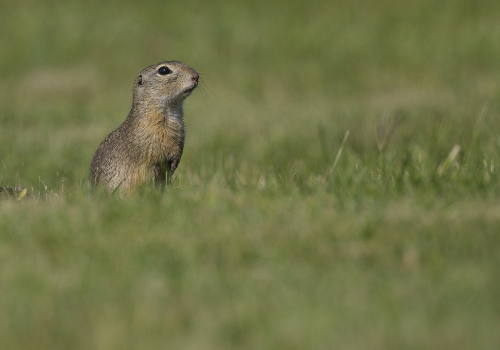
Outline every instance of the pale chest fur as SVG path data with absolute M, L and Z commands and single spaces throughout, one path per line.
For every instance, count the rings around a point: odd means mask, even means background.
M 183 120 L 179 118 L 166 118 L 161 115 L 152 114 L 138 122 L 142 125 L 136 130 L 142 130 L 137 136 L 144 152 L 141 157 L 146 164 L 151 166 L 178 159 L 181 157 L 183 150 L 185 133 Z

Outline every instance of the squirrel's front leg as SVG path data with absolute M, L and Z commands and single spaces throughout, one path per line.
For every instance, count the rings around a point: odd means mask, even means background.
M 180 161 L 180 158 L 176 159 L 175 159 L 170 162 L 170 165 L 168 169 L 167 176 L 167 185 L 171 185 L 172 183 L 172 177 Z

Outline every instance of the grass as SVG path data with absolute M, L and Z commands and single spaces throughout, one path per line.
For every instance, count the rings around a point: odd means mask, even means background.
M 65 2 L 0 1 L 0 125 L 0 187 L 25 186 L 32 194 L 29 199 L 0 199 L 0 349 L 441 349 L 497 349 L 500 344 L 500 175 L 500 66 L 500 4 L 496 1 L 354 1 L 201 2 Z M 181 59 L 201 72 L 204 89 L 199 89 L 185 102 L 186 147 L 172 187 L 162 191 L 149 186 L 129 199 L 90 193 L 87 176 L 91 157 L 103 137 L 121 123 L 130 109 L 132 81 L 142 68 L 165 59 Z

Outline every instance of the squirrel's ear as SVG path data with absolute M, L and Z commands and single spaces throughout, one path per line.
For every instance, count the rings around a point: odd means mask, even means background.
M 135 82 L 136 85 L 142 85 L 142 75 L 138 75 Z

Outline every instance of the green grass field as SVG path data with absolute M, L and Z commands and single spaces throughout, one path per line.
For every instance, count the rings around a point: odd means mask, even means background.
M 500 4 L 499 0 L 263 1 L 68 1 L 0 0 L 0 187 L 25 186 L 31 193 L 30 199 L 0 199 L 0 349 L 459 349 L 500 349 Z M 128 198 L 91 193 L 87 176 L 91 158 L 101 140 L 124 120 L 130 108 L 133 81 L 140 70 L 152 63 L 178 59 L 200 71 L 202 84 L 185 102 L 186 146 L 173 186 L 163 192 L 151 186 Z

